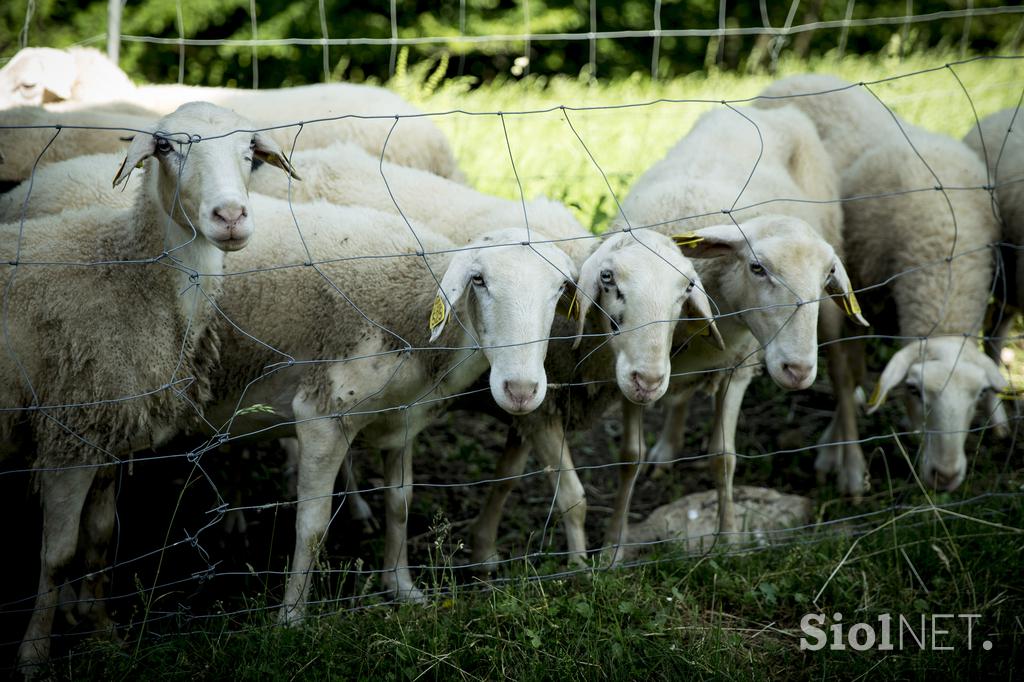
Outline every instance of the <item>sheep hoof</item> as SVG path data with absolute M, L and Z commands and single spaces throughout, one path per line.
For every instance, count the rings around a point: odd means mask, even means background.
M 420 589 L 410 584 L 409 586 L 401 587 L 394 591 L 394 601 L 401 603 L 424 604 L 427 602 L 426 596 Z
M 298 604 L 290 605 L 284 604 L 280 607 L 278 620 L 281 625 L 294 628 L 302 625 L 305 618 L 304 607 Z
M 471 563 L 469 567 L 472 572 L 478 575 L 491 575 L 495 573 L 502 562 L 500 554 L 495 550 L 487 550 L 489 551 L 474 552 L 472 556 Z

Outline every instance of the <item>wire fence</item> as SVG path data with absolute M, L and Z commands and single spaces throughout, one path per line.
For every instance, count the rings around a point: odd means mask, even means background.
M 1007 318 L 1013 313 L 998 304 L 1012 299 L 1013 267 L 1001 259 L 1019 252 L 1021 244 L 1001 237 L 964 250 L 958 248 L 977 227 L 978 215 L 957 216 L 955 198 L 980 192 L 991 202 L 991 222 L 1010 235 L 999 203 L 1000 191 L 1024 180 L 998 173 L 1005 154 L 1012 154 L 1012 126 L 1006 129 L 1003 140 L 986 141 L 986 150 L 998 149 L 997 171 L 976 184 L 944 183 L 948 169 L 930 164 L 919 140 L 899 126 L 895 111 L 875 92 L 881 84 L 945 71 L 958 83 L 975 124 L 981 124 L 970 93 L 958 76 L 958 69 L 973 61 L 1004 59 L 1019 62 L 1020 56 L 976 58 L 787 99 L 810 99 L 848 90 L 870 93 L 891 118 L 895 133 L 887 143 L 908 150 L 935 182 L 823 199 L 787 196 L 751 201 L 764 177 L 757 172 L 774 150 L 747 105 L 765 104 L 763 97 L 712 102 L 699 99 L 624 103 L 618 106 L 568 106 L 516 111 L 439 111 L 422 114 L 328 116 L 282 126 L 153 131 L 140 127 L 58 124 L 0 125 L 14 145 L 31 131 L 46 131 L 45 145 L 35 147 L 15 219 L 5 226 L 4 283 L 2 326 L 6 359 L 5 376 L 18 382 L 7 390 L 0 412 L 4 433 L 14 444 L 35 443 L 38 451 L 29 446 L 20 451 L 26 463 L 0 471 L 0 480 L 35 480 L 44 497 L 44 541 L 51 552 L 62 527 L 73 552 L 111 545 L 111 555 L 87 564 L 84 571 L 72 571 L 69 557 L 52 565 L 51 589 L 17 595 L 3 604 L 4 612 L 34 617 L 25 643 L 48 642 L 54 610 L 110 602 L 113 607 L 138 598 L 145 606 L 137 634 L 161 638 L 160 622 L 188 631 L 182 623 L 200 623 L 214 617 L 277 612 L 281 600 L 305 618 L 347 612 L 413 598 L 437 598 L 455 591 L 483 590 L 520 577 L 516 568 L 529 566 L 527 580 L 547 580 L 612 568 L 606 558 L 615 553 L 616 570 L 720 552 L 777 551 L 792 547 L 865 537 L 898 520 L 901 528 L 913 528 L 938 514 L 954 514 L 1003 533 L 1021 533 L 1021 529 L 1001 525 L 989 502 L 1020 498 L 1024 490 L 1004 490 L 1022 423 L 1018 402 L 1005 401 L 1007 434 L 997 440 L 992 434 L 994 403 L 979 399 L 980 417 L 965 428 L 950 422 L 925 427 L 931 410 L 960 388 L 960 377 L 975 371 L 961 369 L 968 353 L 986 343 L 1019 343 L 1020 334 L 993 331 L 999 326 L 986 320 L 986 310 Z M 759 255 L 746 216 L 794 211 L 802 205 L 840 206 L 848 212 L 865 203 L 929 195 L 951 218 L 952 238 L 943 244 L 942 257 L 925 259 L 880 280 L 859 283 L 854 292 L 866 301 L 884 301 L 901 279 L 920 274 L 939 282 L 945 297 L 939 308 L 944 311 L 963 302 L 950 300 L 965 262 L 977 263 L 987 253 L 994 273 L 983 300 L 972 301 L 969 327 L 942 330 L 938 317 L 926 335 L 897 328 L 890 333 L 865 333 L 851 329 L 841 337 L 817 340 L 824 355 L 834 346 L 865 340 L 885 349 L 935 336 L 956 336 L 959 348 L 954 364 L 940 380 L 938 391 L 917 404 L 924 412 L 910 429 L 897 426 L 899 410 L 890 410 L 881 431 L 877 419 L 864 421 L 866 433 L 847 439 L 769 445 L 772 434 L 740 432 L 742 447 L 713 452 L 692 443 L 661 462 L 665 467 L 719 459 L 729 453 L 747 465 L 830 447 L 856 446 L 905 454 L 904 481 L 899 494 L 868 495 L 873 507 L 860 513 L 775 528 L 740 528 L 736 531 L 632 541 L 623 527 L 609 538 L 603 529 L 588 525 L 583 556 L 570 539 L 579 509 L 600 510 L 598 502 L 614 497 L 617 511 L 599 515 L 614 517 L 642 487 L 644 513 L 671 500 L 658 498 L 657 484 L 634 470 L 645 448 L 642 431 L 658 424 L 651 406 L 638 409 L 623 401 L 624 416 L 603 414 L 622 398 L 613 363 L 621 343 L 654 329 L 676 329 L 671 346 L 672 359 L 685 358 L 709 327 L 708 320 L 686 312 L 632 324 L 619 311 L 634 299 L 616 291 L 617 284 L 602 273 L 600 287 L 589 290 L 573 270 L 586 268 L 584 257 L 566 268 L 568 254 L 592 251 L 617 236 L 648 249 L 647 268 L 664 267 L 690 284 L 687 293 L 705 288 L 717 325 L 750 325 L 751 317 L 787 311 L 783 324 L 737 357 L 726 355 L 702 370 L 674 363 L 669 382 L 680 387 L 698 386 L 724 396 L 734 381 L 763 366 L 763 355 L 807 304 L 834 305 L 846 295 L 821 289 L 812 297 L 802 296 L 776 265 Z M 374 218 L 383 228 L 338 227 L 352 242 L 333 252 L 323 246 L 345 244 L 345 237 L 325 236 L 324 219 L 293 196 L 299 187 L 288 181 L 264 223 L 257 204 L 250 207 L 262 232 L 296 237 L 284 258 L 243 260 L 251 245 L 228 257 L 223 271 L 195 256 L 209 237 L 207 228 L 196 211 L 194 177 L 208 171 L 205 148 L 250 136 L 256 149 L 256 133 L 286 132 L 292 145 L 284 151 L 301 176 L 304 140 L 317 129 L 345 122 L 385 125 L 387 134 L 375 160 L 378 190 L 385 192 L 392 205 Z M 649 220 L 630 212 L 631 203 L 615 189 L 594 152 L 602 142 L 580 133 L 579 117 L 604 110 L 640 111 L 663 104 L 679 108 L 718 105 L 754 127 L 760 143 L 749 168 L 730 189 L 732 201 L 696 206 L 667 220 Z M 414 217 L 403 192 L 403 170 L 387 161 L 393 138 L 410 123 L 489 116 L 500 120 L 505 154 L 496 160 L 516 182 L 519 198 L 503 203 L 502 212 L 519 231 L 488 243 L 435 236 L 444 225 Z M 113 130 L 139 139 L 152 139 L 156 158 L 143 173 L 142 188 L 129 184 L 117 200 L 125 204 L 120 219 L 141 223 L 148 203 L 161 203 L 157 240 L 126 247 L 95 226 L 89 194 L 81 206 L 70 205 L 79 199 L 45 173 L 48 160 L 72 132 Z M 601 183 L 616 210 L 610 225 L 600 236 L 580 227 L 576 234 L 546 234 L 542 214 L 527 197 L 516 164 L 517 150 L 530 145 L 530 140 L 516 139 L 505 122 L 553 113 L 562 115 L 565 135 L 593 168 L 587 181 Z M 761 273 L 774 282 L 775 297 L 766 304 L 738 309 L 728 304 L 706 269 L 690 270 L 658 249 L 648 235 L 679 236 L 681 254 L 697 245 L 689 227 L 710 216 L 737 229 Z M 567 358 L 571 372 L 548 380 L 548 400 L 554 407 L 541 407 L 543 418 L 502 416 L 496 423 L 492 416 L 502 388 L 487 384 L 488 365 L 503 352 L 543 349 L 549 343 L 549 357 Z M 920 440 L 926 448 L 935 438 L 966 438 L 975 451 L 967 472 L 969 493 L 923 504 L 907 503 L 916 489 L 928 490 L 903 448 Z M 179 494 L 166 518 L 166 534 L 148 532 L 145 540 L 131 539 L 119 530 L 130 515 L 153 513 L 124 505 L 104 506 L 138 477 L 146 481 L 146 469 L 174 464 L 181 479 Z M 515 552 L 499 546 L 503 558 L 465 555 L 474 534 L 467 525 L 494 489 L 516 484 L 528 491 L 514 501 L 522 518 L 515 525 L 533 529 L 513 543 Z M 342 550 L 345 538 L 329 541 L 328 528 L 344 525 L 338 515 L 363 509 L 357 495 L 371 500 L 379 516 L 378 495 L 384 495 L 384 523 L 401 537 L 386 540 L 385 555 L 364 561 Z M 125 337 L 142 339 L 155 350 L 153 358 L 123 355 L 123 344 L 111 343 L 109 353 L 98 346 L 86 352 L 70 349 L 79 324 L 112 313 L 97 310 L 124 306 L 133 312 L 111 317 L 136 329 L 124 328 Z M 457 297 L 446 277 L 462 254 L 490 254 L 494 263 L 515 263 L 533 278 L 520 281 L 516 292 L 488 292 L 480 271 L 467 271 L 457 289 L 476 287 L 473 302 Z M 524 329 L 501 330 L 500 318 L 487 318 L 486 300 L 500 313 L 507 313 L 534 294 L 546 296 L 549 307 L 535 314 L 549 321 L 557 302 L 568 303 L 569 331 L 523 337 Z M 259 495 L 281 493 L 280 479 L 286 466 L 276 438 L 298 436 L 298 493 L 266 500 L 248 500 L 234 466 L 259 465 L 265 477 Z M 765 400 L 759 408 L 748 404 L 744 416 L 771 409 L 773 415 L 799 410 L 819 428 L 832 412 L 827 389 L 815 388 L 809 397 L 783 398 L 764 382 L 751 389 Z M 64 214 L 66 225 L 79 225 L 102 241 L 102 248 L 82 251 L 55 245 L 54 238 L 67 233 L 48 226 L 43 196 L 61 195 L 63 208 L 82 208 L 84 213 Z M 412 490 L 436 504 L 451 503 L 456 496 L 466 499 L 457 510 L 443 509 L 442 517 L 458 516 L 455 526 L 438 520 L 418 539 L 407 540 L 409 515 L 424 513 L 413 505 Z M 730 30 L 760 32 L 782 37 L 813 29 L 840 28 L 845 32 L 852 24 L 849 11 L 844 21 L 752 29 L 693 29 L 688 33 L 658 27 L 648 35 L 654 39 L 671 35 L 731 35 Z M 224 541 L 226 523 L 238 529 L 272 516 L 271 537 L 262 532 L 261 554 L 234 551 Z M 465 449 L 459 439 L 483 437 L 482 464 L 472 467 L 458 457 L 413 455 L 413 443 L 427 438 L 430 448 Z M 367 445 L 384 449 L 383 481 L 361 466 L 344 472 L 347 448 L 361 446 L 360 431 Z M 527 469 L 522 441 L 537 437 L 536 431 L 554 440 L 555 457 Z M 875 21 L 894 24 L 976 16 L 988 12 L 1017 14 L 1021 7 L 1000 7 L 922 16 L 882 18 Z M 730 443 L 724 424 L 704 409 L 695 407 L 699 430 L 714 443 Z M 619 443 L 602 452 L 588 444 L 589 455 L 574 463 L 581 436 L 596 430 L 612 431 L 601 443 Z M 127 442 L 113 442 L 104 431 L 106 421 L 125 432 L 124 422 L 139 421 L 155 431 L 143 431 Z M 261 586 L 271 603 L 256 607 L 232 590 L 239 584 Z M 991 488 L 983 491 L 971 485 L 976 459 L 989 458 L 995 473 L 984 478 Z M 248 294 L 256 301 L 256 312 L 234 318 L 230 291 Z M 298 508 L 296 549 L 274 547 L 290 522 L 291 509 Z M 61 485 L 75 489 L 84 511 L 81 520 L 60 495 L 46 504 L 47 488 L 75 496 Z M 616 38 L 593 31 L 573 36 L 524 34 L 530 41 Z M 141 301 L 100 300 L 98 309 L 89 300 L 99 292 L 137 293 Z M 337 222 L 365 220 L 357 209 L 322 209 Z M 326 46 L 352 44 L 360 39 L 328 38 L 326 20 L 322 40 L 312 43 L 296 39 L 288 44 L 320 44 Z M 574 307 L 586 303 L 591 309 L 589 321 L 572 333 Z M 152 608 L 157 595 L 181 595 L 174 608 Z M 147 176 L 166 175 L 159 199 L 151 195 Z M 174 292 L 173 297 L 145 297 L 139 283 Z M 252 329 L 263 317 L 281 320 L 286 329 L 266 324 L 267 336 Z M 94 291 L 70 289 L 54 283 L 65 277 L 94 287 Z M 153 300 L 169 301 L 176 320 L 168 324 L 165 309 L 156 314 Z M 536 478 L 548 478 L 554 489 L 550 495 L 529 487 Z M 358 205 L 366 196 L 330 196 L 340 204 Z M 108 628 L 102 618 L 94 628 L 78 627 L 76 637 Z M 60 323 L 57 327 L 28 327 L 29 320 L 41 324 L 53 314 Z M 290 166 L 270 152 L 261 151 L 268 165 Z M 512 423 L 507 450 L 502 454 L 503 423 Z M 254 20 L 254 41 L 235 41 L 240 46 L 262 47 Z M 472 569 L 485 569 L 495 574 L 485 579 L 467 577 Z M 56 600 L 62 584 L 78 592 L 74 597 Z M 393 2 L 391 47 L 406 44 L 396 34 Z M 321 551 L 335 555 L 336 567 L 318 562 Z M 426 480 L 412 478 L 413 464 L 430 472 Z M 211 594 L 225 606 L 201 610 Z M 347 482 L 339 491 L 333 486 L 340 467 Z M 56 306 L 50 298 L 73 295 L 76 299 Z M 455 566 L 459 572 L 455 580 L 438 577 Z M 316 298 L 316 307 L 294 297 L 296 293 Z M 606 357 L 596 370 L 587 366 L 588 359 Z M 71 384 L 77 385 L 71 400 L 60 392 Z M 472 192 L 451 180 L 452 193 Z M 120 141 L 108 151 L 122 154 L 126 143 Z M 128 285 L 109 286 L 105 280 L 122 278 Z M 253 174 L 277 172 L 270 167 L 255 167 Z M 640 418 L 640 428 L 631 430 L 628 420 Z M 576 339 L 582 339 L 582 350 L 569 350 Z M 410 569 L 417 585 L 404 583 Z M 45 451 L 46 446 L 64 448 L 59 454 Z M 139 36 L 121 36 L 121 40 L 150 40 Z M 721 547 L 731 534 L 739 542 Z M 119 375 L 124 384 L 104 384 Z M 1013 384 L 1005 397 L 1020 395 Z M 316 171 L 309 182 L 320 182 L 323 176 Z M 254 81 L 258 81 L 258 64 L 253 59 Z M 51 291 L 42 303 L 32 298 Z M 625 454 L 613 462 L 613 449 Z M 254 564 L 267 557 L 265 569 Z M 35 301 L 39 310 L 23 308 Z M 923 343 L 919 362 L 927 358 Z M 509 35 L 487 37 L 509 41 Z M 545 449 L 534 439 L 534 450 Z M 747 466 L 739 467 L 740 482 Z M 501 256 L 516 249 L 516 257 Z M 282 563 L 282 553 L 294 558 Z M 181 38 L 179 46 L 194 44 Z M 770 475 L 766 483 L 779 485 Z M 5 642 L 15 647 L 21 639 Z

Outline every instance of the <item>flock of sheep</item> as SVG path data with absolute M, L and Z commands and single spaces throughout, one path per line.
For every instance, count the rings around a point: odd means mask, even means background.
M 961 143 L 898 120 L 868 89 L 823 76 L 789 77 L 770 86 L 752 106 L 713 109 L 634 185 L 609 229 L 596 238 L 562 204 L 542 198 L 520 203 L 481 194 L 466 185 L 445 137 L 428 117 L 383 88 L 338 84 L 253 92 L 179 86 L 137 86 L 95 50 L 24 49 L 0 71 L 0 180 L 17 185 L 1 196 L 4 351 L 0 352 L 0 451 L 34 468 L 44 516 L 38 594 L 18 658 L 27 667 L 45 660 L 60 586 L 77 552 L 87 568 L 77 587 L 77 608 L 101 629 L 111 627 L 104 602 L 104 570 L 114 522 L 114 466 L 184 433 L 215 443 L 230 438 L 297 438 L 297 522 L 281 617 L 292 624 L 303 619 L 316 557 L 331 518 L 332 490 L 340 470 L 354 486 L 346 454 L 355 439 L 384 451 L 386 490 L 385 586 L 401 599 L 422 599 L 407 565 L 406 532 L 415 436 L 459 398 L 459 408 L 502 414 L 510 426 L 506 450 L 497 454 L 496 480 L 470 534 L 474 562 L 494 563 L 502 507 L 531 450 L 548 469 L 572 562 L 586 561 L 585 496 L 565 437 L 623 404 L 618 494 L 606 537 L 606 560 L 618 561 L 628 543 L 630 496 L 641 462 L 671 462 L 682 455 L 688 404 L 699 390 L 715 399 L 710 445 L 718 494 L 720 532 L 737 531 L 732 501 L 736 425 L 745 389 L 762 367 L 783 390 L 804 390 L 816 379 L 819 347 L 824 347 L 837 407 L 814 466 L 852 497 L 869 485 L 857 425 L 865 337 L 856 329 L 869 323 L 899 349 L 883 369 L 868 412 L 903 385 L 909 414 L 923 434 L 918 476 L 935 488 L 953 490 L 966 476 L 965 438 L 979 404 L 988 423 L 1005 428 L 1008 419 L 997 395 L 1008 383 L 980 344 L 991 299 L 1020 306 L 1024 258 L 1007 264 L 1007 288 L 997 283 L 995 244 L 1024 244 L 1023 139 L 1011 131 L 1014 109 L 990 116 Z M 665 397 L 665 426 L 654 448 L 645 453 L 641 408 Z

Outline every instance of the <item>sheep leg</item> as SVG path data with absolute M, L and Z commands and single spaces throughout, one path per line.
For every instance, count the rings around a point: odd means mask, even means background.
M 376 529 L 377 525 L 369 505 L 359 492 L 358 480 L 354 472 L 352 457 L 344 457 L 343 462 L 342 474 L 346 493 L 344 498 L 349 516 L 352 520 L 362 522 L 365 532 L 369 533 Z
M 287 576 L 284 601 L 280 613 L 281 622 L 297 625 L 304 618 L 315 561 L 326 534 L 330 519 L 333 486 L 343 459 L 347 454 L 348 442 L 341 437 L 337 426 L 333 420 L 323 418 L 303 400 L 295 399 L 296 428 L 300 453 L 298 471 L 297 494 L 296 541 L 292 564 Z
M 990 390 L 985 397 L 986 412 L 985 416 L 995 435 L 999 438 L 1009 438 L 1010 430 L 1008 413 L 1001 397 Z M 985 344 L 985 352 L 997 365 L 1002 366 L 1001 352 L 1007 337 L 1012 335 L 1012 330 L 1016 315 L 1007 312 L 996 326 L 988 331 L 989 339 Z
M 34 608 L 18 653 L 18 666 L 25 669 L 26 676 L 32 674 L 34 668 L 49 659 L 50 637 L 62 579 L 76 552 L 83 509 L 96 473 L 96 467 L 83 467 L 56 471 L 44 471 L 39 474 L 39 487 L 43 516 L 42 543 L 40 555 L 40 575 Z
M 421 602 L 425 599 L 423 594 L 415 585 L 408 566 L 407 524 L 413 492 L 412 443 L 406 443 L 403 447 L 386 450 L 384 454 L 385 477 L 386 481 L 385 496 L 386 517 L 385 530 L 384 571 L 382 575 L 382 585 L 391 592 L 396 600 L 403 601 Z
M 530 435 L 531 443 L 540 461 L 544 466 L 555 492 L 555 500 L 561 515 L 567 542 L 569 562 L 573 564 L 586 565 L 587 546 L 584 528 L 586 513 L 586 503 L 585 492 L 576 472 L 561 421 L 557 419 L 549 419 L 537 425 Z
M 640 462 L 643 461 L 645 446 L 643 439 L 643 427 L 642 423 L 643 407 L 623 399 L 623 440 L 619 450 L 618 483 L 617 493 L 613 512 L 605 538 L 605 558 L 609 565 L 615 565 L 623 560 L 628 540 L 628 516 Z
M 820 453 L 815 465 L 820 479 L 829 468 L 836 471 L 838 489 L 843 494 L 850 495 L 857 501 L 865 491 L 865 477 L 866 465 L 860 444 L 856 418 L 855 382 L 852 364 L 855 359 L 847 355 L 859 351 L 854 341 L 847 350 L 835 343 L 828 346 L 828 370 L 837 401 L 836 412 L 825 436 L 834 442 L 824 447 L 832 451 L 825 459 Z
M 697 390 L 700 384 L 693 384 L 680 391 L 676 391 L 666 395 L 666 415 L 662 430 L 656 443 L 647 454 L 645 461 L 652 464 L 672 463 L 684 449 L 686 425 L 690 400 Z M 651 472 L 651 478 L 656 479 L 668 472 L 668 467 L 656 466 Z
M 469 531 L 472 542 L 472 561 L 474 569 L 484 573 L 492 572 L 500 560 L 496 547 L 498 529 L 503 515 L 503 508 L 511 491 L 518 483 L 518 478 L 522 475 L 530 449 L 515 426 L 510 425 L 504 450 L 498 460 L 495 477 L 497 481 L 491 485 L 486 501 Z
M 346 510 L 352 520 L 361 521 L 368 533 L 376 528 L 376 523 L 369 505 L 358 492 L 358 481 L 353 470 L 352 458 L 342 456 L 343 464 L 342 474 L 346 493 L 345 500 Z M 296 494 L 296 479 L 299 457 L 299 448 L 297 438 L 279 438 L 279 443 L 286 453 L 286 460 L 284 471 L 287 492 L 289 496 L 294 498 Z
M 82 581 L 77 607 L 78 615 L 89 620 L 97 634 L 117 640 L 116 625 L 109 617 L 105 592 L 109 578 L 107 572 L 109 567 L 107 559 L 116 519 L 115 470 L 109 466 L 97 470 L 84 509 L 79 541 L 84 550 L 86 574 Z
M 715 414 L 709 441 L 709 448 L 713 458 L 711 462 L 717 493 L 719 517 L 719 534 L 729 541 L 737 540 L 733 488 L 733 481 L 736 464 L 735 434 L 743 397 L 753 377 L 753 371 L 741 369 L 734 372 L 721 383 L 715 394 Z

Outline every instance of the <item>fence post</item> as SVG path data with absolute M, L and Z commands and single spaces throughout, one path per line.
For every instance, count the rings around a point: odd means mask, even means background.
M 111 62 L 118 65 L 119 59 L 121 28 L 122 0 L 108 0 L 107 45 L 107 55 Z

